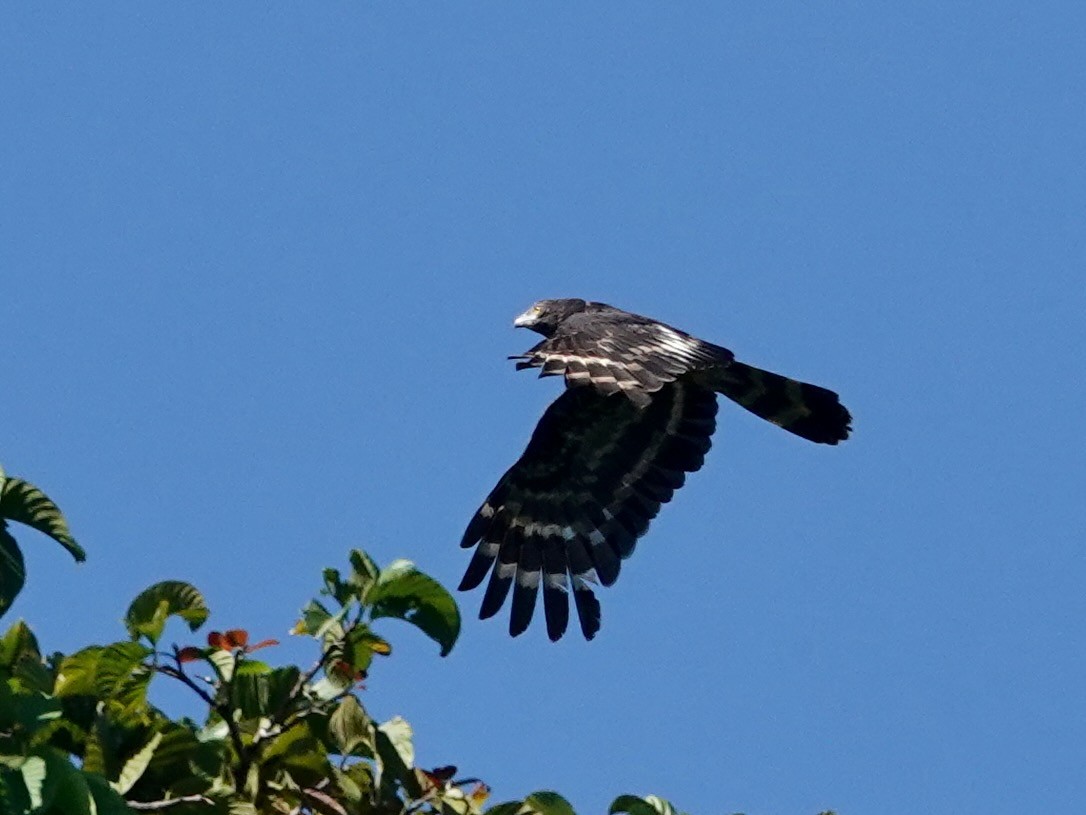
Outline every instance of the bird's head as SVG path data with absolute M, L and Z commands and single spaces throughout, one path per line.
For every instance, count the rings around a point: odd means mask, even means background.
M 552 299 L 538 301 L 527 310 L 514 319 L 514 327 L 524 327 L 548 337 L 553 335 L 561 322 L 571 315 L 585 310 L 586 301 L 574 298 Z

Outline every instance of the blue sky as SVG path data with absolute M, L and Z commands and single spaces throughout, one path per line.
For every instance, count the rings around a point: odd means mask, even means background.
M 725 403 L 709 461 L 665 509 L 613 588 L 602 592 L 604 627 L 597 641 L 548 643 L 541 625 L 510 641 L 503 621 L 475 621 L 480 594 L 463 597 L 464 635 L 447 661 L 423 637 L 387 626 L 398 652 L 375 670 L 364 701 L 377 717 L 401 713 L 414 724 L 422 764 L 453 764 L 492 783 L 498 800 L 554 787 L 590 814 L 621 792 L 661 793 L 691 812 L 816 813 L 1080 812 L 1086 800 L 1084 469 L 1086 258 L 1086 7 L 1076 3 L 737 3 L 721 4 L 348 4 L 200 9 L 139 4 L 21 4 L 7 7 L 0 30 L 0 322 L 4 330 L 0 463 L 45 488 L 63 507 L 91 559 L 77 568 L 48 540 L 23 530 L 30 580 L 13 613 L 30 619 L 46 647 L 66 650 L 119 637 L 127 602 L 151 581 L 186 578 L 206 592 L 215 624 L 282 638 L 321 573 L 360 545 L 382 562 L 406 556 L 452 587 L 469 559 L 456 543 L 473 510 L 523 446 L 558 384 L 515 373 L 506 359 L 534 342 L 510 320 L 538 297 L 583 296 L 651 315 L 733 349 L 740 359 L 838 389 L 855 416 L 855 437 L 838 449 L 809 445 Z M 307 645 L 290 642 L 280 656 L 309 661 Z

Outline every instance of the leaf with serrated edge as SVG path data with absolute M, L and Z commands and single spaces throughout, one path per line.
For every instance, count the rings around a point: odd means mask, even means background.
M 125 624 L 132 638 L 143 636 L 157 644 L 167 617 L 177 616 L 184 620 L 191 631 L 197 630 L 206 620 L 210 613 L 202 595 L 196 588 L 187 582 L 170 580 L 157 583 L 148 588 L 133 600 L 126 613 Z
M 410 561 L 398 560 L 381 572 L 376 583 L 367 594 L 367 601 L 371 606 L 371 618 L 392 617 L 404 620 L 414 625 L 439 644 L 442 656 L 446 656 L 452 649 L 458 637 L 460 628 L 460 614 L 455 600 L 440 583 L 419 571 Z
M 119 642 L 105 647 L 99 655 L 95 673 L 96 685 L 96 695 L 108 702 L 111 719 L 124 722 L 145 721 L 149 714 L 146 697 L 152 673 L 142 662 L 153 652 L 141 644 L 133 642 Z
M 96 669 L 97 693 L 107 697 L 115 693 L 122 687 L 135 678 L 134 673 L 146 658 L 151 655 L 152 651 L 139 643 L 121 642 L 104 647 L 99 654 Z
M 39 488 L 20 478 L 5 477 L 0 488 L 0 517 L 20 522 L 49 536 L 62 545 L 73 557 L 76 561 L 83 562 L 86 558 L 85 552 L 72 536 L 65 519 L 56 504 L 45 495 Z
M 94 695 L 97 691 L 97 672 L 98 662 L 103 648 L 99 646 L 91 646 L 65 657 L 60 665 L 55 684 L 54 695 L 61 697 L 80 695 Z
M 142 748 L 125 763 L 116 782 L 112 782 L 113 788 L 122 795 L 128 792 L 144 773 L 162 739 L 162 733 L 156 733 L 143 748 Z
M 36 638 L 29 627 L 24 621 L 20 620 L 12 625 L 0 640 L 0 666 L 9 668 L 19 659 L 25 655 L 29 658 L 40 661 L 41 657 L 40 649 Z
M 235 654 L 229 651 L 217 650 L 213 650 L 208 656 L 208 660 L 212 665 L 218 674 L 219 678 L 224 682 L 228 682 L 232 679 L 237 660 Z

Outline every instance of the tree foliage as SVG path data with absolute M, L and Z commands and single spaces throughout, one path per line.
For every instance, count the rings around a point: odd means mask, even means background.
M 415 764 L 412 727 L 400 716 L 380 723 L 367 713 L 359 692 L 376 659 L 392 654 L 392 645 L 372 628 L 375 620 L 388 617 L 404 620 L 436 643 L 443 657 L 455 646 L 461 619 L 454 598 L 436 581 L 401 559 L 382 569 L 364 552 L 353 550 L 346 570 L 325 569 L 319 594 L 304 607 L 291 633 L 313 639 L 316 657 L 310 666 L 273 666 L 253 656 L 276 641 L 251 642 L 245 629 L 211 630 L 199 644 L 164 644 L 165 623 L 175 616 L 194 633 L 203 627 L 211 614 L 198 588 L 180 580 L 152 585 L 133 600 L 124 619 L 126 637 L 103 645 L 91 645 L 71 654 L 44 654 L 30 628 L 20 620 L 0 638 L 0 812 L 42 815 L 105 815 L 158 810 L 176 815 L 254 815 L 266 813 L 330 815 L 574 815 L 570 803 L 553 791 L 538 791 L 520 800 L 491 804 L 488 785 L 451 767 L 422 768 Z M 18 521 L 51 536 L 79 561 L 85 557 L 57 507 L 35 486 L 0 472 L 0 615 L 7 611 L 25 581 L 22 553 L 4 521 Z M 207 712 L 201 721 L 167 716 L 147 700 L 151 682 L 175 682 L 188 689 Z M 636 815 L 680 815 L 668 802 L 654 796 L 616 798 L 609 812 Z

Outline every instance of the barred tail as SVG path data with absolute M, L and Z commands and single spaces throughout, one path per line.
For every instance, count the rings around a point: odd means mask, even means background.
M 841 403 L 836 393 L 818 386 L 790 379 L 774 373 L 733 361 L 720 371 L 720 376 L 714 383 L 715 389 L 756 415 L 810 441 L 834 445 L 848 438 L 851 427 L 851 414 Z

